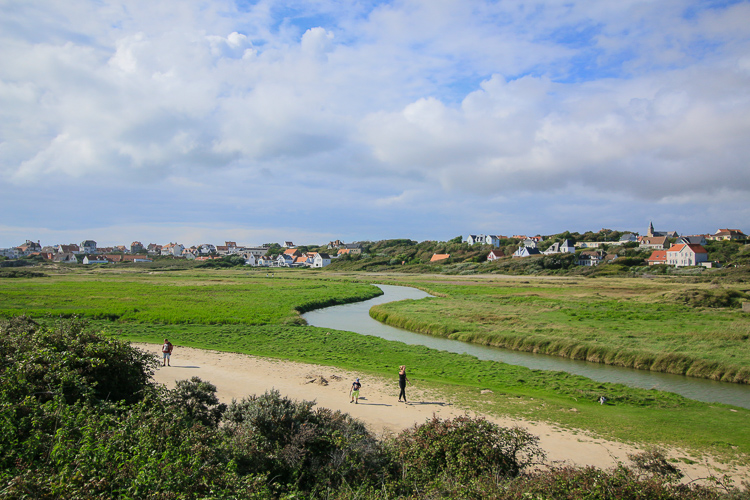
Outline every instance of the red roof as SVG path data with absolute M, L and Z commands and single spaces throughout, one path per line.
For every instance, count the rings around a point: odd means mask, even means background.
M 682 251 L 686 246 L 695 253 L 707 253 L 707 251 L 702 245 L 698 244 L 675 244 L 670 247 L 666 252 L 678 252 Z
M 655 250 L 647 260 L 647 261 L 652 262 L 666 262 L 666 254 L 667 250 Z

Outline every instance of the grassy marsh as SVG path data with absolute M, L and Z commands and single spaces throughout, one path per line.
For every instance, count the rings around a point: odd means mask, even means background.
M 518 350 L 535 352 L 615 365 L 741 383 L 750 383 L 750 315 L 734 308 L 698 307 L 680 301 L 686 290 L 709 290 L 716 285 L 662 280 L 628 279 L 587 280 L 579 279 L 520 281 L 499 279 L 486 282 L 413 282 L 437 297 L 426 300 L 384 304 L 371 309 L 371 316 L 390 325 L 428 334 Z
M 750 410 L 695 402 L 673 394 L 598 382 L 561 372 L 538 371 L 346 332 L 304 326 L 297 313 L 315 307 L 368 298 L 381 293 L 368 283 L 412 284 L 440 296 L 432 300 L 388 305 L 393 310 L 422 324 L 475 329 L 464 333 L 482 337 L 497 324 L 512 323 L 521 337 L 568 331 L 573 324 L 599 342 L 616 342 L 619 335 L 598 336 L 595 329 L 611 330 L 620 315 L 645 327 L 669 322 L 659 318 L 665 314 L 687 315 L 674 321 L 696 322 L 696 329 L 709 339 L 734 319 L 728 311 L 696 311 L 667 300 L 673 285 L 667 282 L 547 280 L 492 279 L 465 281 L 402 276 L 276 271 L 274 278 L 265 278 L 265 271 L 229 270 L 119 273 L 105 270 L 17 280 L 0 280 L 0 315 L 28 314 L 49 322 L 60 316 L 78 315 L 90 318 L 105 332 L 127 340 L 157 343 L 166 336 L 178 346 L 191 346 L 334 366 L 391 378 L 399 364 L 409 364 L 411 380 L 446 394 L 467 407 L 534 420 L 546 420 L 562 426 L 585 429 L 605 437 L 627 441 L 653 443 L 707 452 L 747 464 L 750 456 Z M 727 355 L 741 356 L 736 339 L 728 339 Z M 595 400 L 604 393 L 613 405 L 601 406 Z M 665 337 L 679 338 L 681 330 L 675 325 Z M 492 393 L 480 394 L 480 389 L 490 389 Z

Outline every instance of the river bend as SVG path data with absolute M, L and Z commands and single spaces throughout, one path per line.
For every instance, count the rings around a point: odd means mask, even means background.
M 369 308 L 380 304 L 409 299 L 421 299 L 431 296 L 425 292 L 411 287 L 388 285 L 377 285 L 385 294 L 366 301 L 315 310 L 302 315 L 309 325 L 358 333 L 413 345 L 422 345 L 433 349 L 474 356 L 482 360 L 489 360 L 527 367 L 533 369 L 563 371 L 583 376 L 602 382 L 620 383 L 628 386 L 673 392 L 698 401 L 723 403 L 750 409 L 750 386 L 627 368 L 538 354 L 514 351 L 416 333 L 382 324 L 369 316 Z

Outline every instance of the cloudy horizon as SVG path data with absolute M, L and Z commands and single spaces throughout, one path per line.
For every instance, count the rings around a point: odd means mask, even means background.
M 683 234 L 712 233 L 721 228 L 750 229 L 750 22 L 750 1 L 625 0 L 621 2 L 490 0 L 260 0 L 64 2 L 0 0 L 0 211 L 0 247 L 16 246 L 29 239 L 51 245 L 94 239 L 101 245 L 179 241 L 187 245 L 230 240 L 249 245 L 289 240 L 302 244 L 397 238 L 444 240 L 467 234 L 550 234 L 606 228 L 644 233 L 649 224 Z

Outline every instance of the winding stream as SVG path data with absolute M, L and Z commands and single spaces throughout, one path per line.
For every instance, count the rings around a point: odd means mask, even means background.
M 474 356 L 482 360 L 489 360 L 527 367 L 533 369 L 562 371 L 584 376 L 597 381 L 619 383 L 635 387 L 673 392 L 697 401 L 723 403 L 750 409 L 750 386 L 640 370 L 538 354 L 514 351 L 415 333 L 380 323 L 369 316 L 369 310 L 372 306 L 389 302 L 430 297 L 427 293 L 414 288 L 390 285 L 376 285 L 385 292 L 381 296 L 362 302 L 330 307 L 309 312 L 301 315 L 312 326 L 349 331 L 413 345 L 422 345 L 433 349 Z

